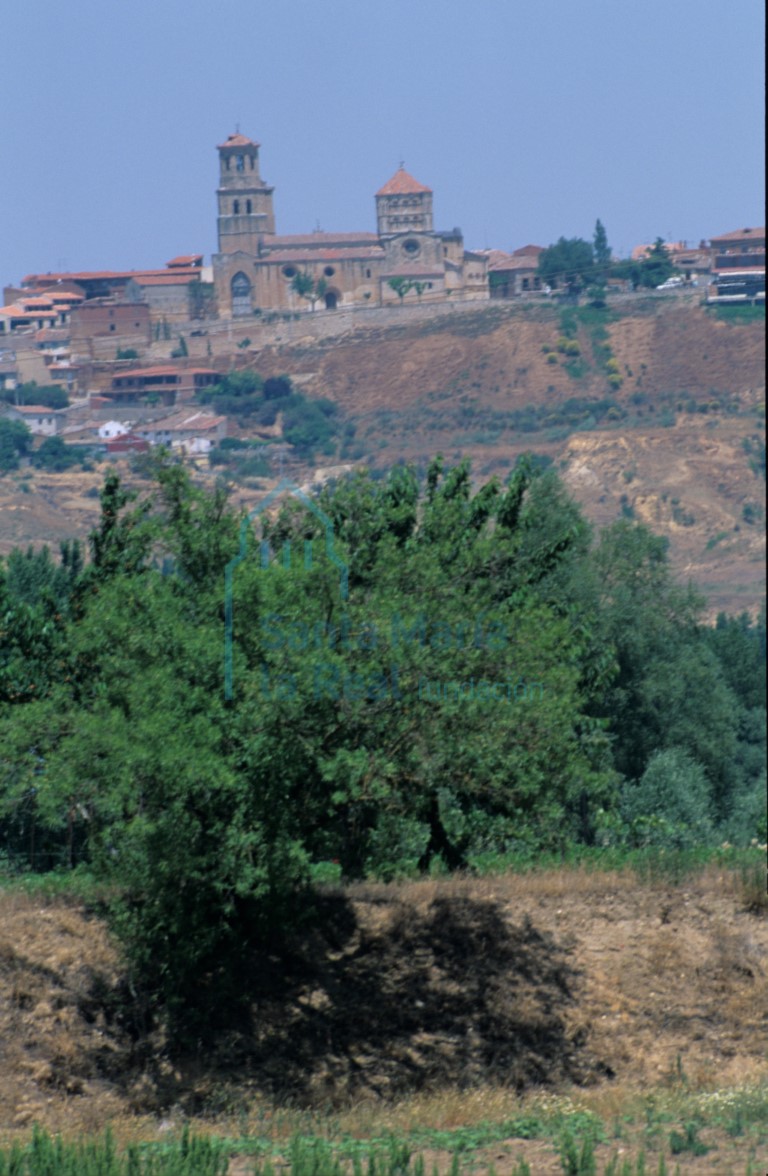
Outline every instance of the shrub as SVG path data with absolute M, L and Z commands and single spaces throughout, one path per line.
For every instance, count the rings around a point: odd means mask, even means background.
M 622 815 L 632 831 L 632 840 L 638 844 L 684 849 L 711 841 L 713 832 L 711 788 L 702 766 L 686 752 L 678 748 L 653 752 L 640 782 L 625 784 L 621 800 Z
M 27 454 L 31 448 L 32 434 L 26 425 L 20 421 L 14 421 L 0 417 L 0 474 L 14 470 L 19 467 L 19 458 Z
M 263 386 L 263 393 L 265 400 L 283 399 L 290 396 L 293 390 L 290 378 L 285 375 L 266 379 Z
M 14 389 L 0 389 L 0 402 L 22 405 L 40 405 L 52 409 L 61 409 L 68 406 L 69 400 L 66 391 L 57 385 L 38 385 L 35 380 L 21 384 Z
M 62 472 L 82 462 L 83 452 L 67 445 L 60 436 L 47 437 L 40 447 L 31 457 L 32 464 L 38 468 L 52 472 Z

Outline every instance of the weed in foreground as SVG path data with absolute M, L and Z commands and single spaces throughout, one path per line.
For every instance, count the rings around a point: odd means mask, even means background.
M 670 1149 L 673 1155 L 679 1155 L 686 1152 L 696 1156 L 706 1155 L 710 1149 L 698 1138 L 699 1124 L 691 1121 L 683 1125 L 683 1133 L 673 1131 L 669 1138 Z
M 580 1145 L 578 1140 L 571 1132 L 565 1132 L 561 1137 L 557 1148 L 565 1176 L 596 1176 L 595 1141 L 591 1135 L 584 1136 Z
M 749 913 L 757 915 L 768 915 L 768 879 L 765 862 L 754 861 L 742 864 L 740 870 L 740 896 L 744 904 L 744 909 Z

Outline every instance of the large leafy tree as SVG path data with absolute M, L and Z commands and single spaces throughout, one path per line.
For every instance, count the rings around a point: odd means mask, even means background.
M 198 490 L 181 466 L 159 462 L 155 492 L 139 502 L 110 474 L 86 568 L 73 567 L 61 608 L 47 560 L 32 558 L 0 585 L 0 827 L 29 829 L 73 862 L 84 856 L 112 886 L 112 916 L 140 989 L 180 1029 L 215 1023 L 214 1008 L 240 999 L 253 952 L 279 926 L 289 926 L 312 910 L 307 888 L 312 861 L 336 858 L 349 878 L 366 872 L 404 828 L 423 867 L 438 853 L 451 865 L 463 864 L 473 830 L 534 850 L 594 838 L 599 810 L 616 807 L 618 766 L 630 785 L 623 802 L 630 815 L 673 774 L 683 804 L 687 780 L 704 796 L 715 820 L 733 803 L 739 743 L 739 700 L 753 695 L 738 683 L 739 635 L 721 628 L 722 660 L 697 625 L 697 600 L 672 582 L 663 542 L 627 522 L 609 529 L 593 555 L 590 530 L 556 478 L 523 459 L 506 482 L 474 487 L 467 462 L 448 470 L 438 458 L 428 468 L 424 485 L 405 467 L 378 481 L 363 473 L 324 491 L 312 507 L 298 499 L 254 526 L 231 509 L 222 490 Z M 233 691 L 225 691 L 226 653 L 231 657 Z M 227 616 L 233 622 L 232 645 L 224 649 Z
M 561 236 L 557 242 L 541 252 L 538 259 L 538 272 L 541 280 L 556 288 L 564 288 L 569 294 L 576 295 L 593 280 L 595 262 L 592 244 L 580 238 L 567 239 Z

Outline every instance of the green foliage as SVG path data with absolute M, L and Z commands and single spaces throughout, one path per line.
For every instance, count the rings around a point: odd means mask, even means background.
M 599 218 L 596 222 L 593 238 L 593 252 L 595 265 L 597 270 L 604 275 L 611 261 L 611 250 L 608 243 L 606 230 Z
M 675 266 L 668 251 L 665 247 L 663 239 L 659 236 L 644 258 L 638 261 L 625 261 L 614 263 L 612 270 L 613 276 L 631 281 L 634 290 L 640 287 L 650 289 L 655 289 L 675 273 Z
M 81 448 L 68 446 L 60 436 L 52 436 L 46 438 L 38 449 L 32 453 L 30 460 L 35 467 L 50 472 L 62 472 L 78 464 L 82 464 L 87 455 Z
M 684 1124 L 683 1133 L 675 1131 L 671 1133 L 669 1138 L 670 1150 L 673 1155 L 679 1155 L 685 1153 L 689 1153 L 695 1156 L 707 1155 L 710 1149 L 698 1138 L 699 1124 L 691 1121 Z
M 53 1138 L 35 1125 L 31 1142 L 27 1145 L 16 1143 L 8 1150 L 0 1150 L 0 1176 L 224 1176 L 228 1168 L 228 1158 L 223 1141 L 207 1137 L 195 1137 L 185 1128 L 180 1141 L 166 1145 L 161 1149 L 129 1145 L 125 1151 L 119 1153 L 109 1128 L 101 1139 L 66 1142 L 60 1137 Z
M 713 806 L 711 788 L 702 767 L 685 752 L 675 748 L 652 754 L 643 776 L 637 784 L 626 783 L 622 797 L 622 811 L 634 843 L 682 849 L 706 843 L 712 839 L 714 831 L 712 816 Z
M 577 295 L 591 279 L 594 269 L 594 257 L 592 244 L 580 238 L 567 239 L 561 236 L 556 243 L 540 253 L 538 260 L 538 273 L 542 283 L 546 283 L 555 288 L 564 288 L 569 294 Z
M 67 408 L 69 401 L 66 391 L 58 385 L 38 385 L 35 380 L 18 385 L 15 389 L 0 389 L 0 402 L 22 405 L 40 405 L 54 410 Z
M 39 605 L 44 599 L 49 598 L 60 608 L 67 605 L 74 586 L 83 569 L 83 556 L 79 540 L 61 542 L 60 547 L 61 563 L 54 564 L 48 546 L 36 550 L 30 545 L 25 552 L 18 548 L 13 549 L 7 558 L 5 569 L 5 586 L 9 597 L 18 603 L 31 606 Z
M 19 458 L 26 455 L 30 452 L 32 443 L 32 434 L 28 427 L 21 421 L 10 420 L 0 415 L 0 475 L 17 469 L 20 463 Z
M 119 360 L 135 360 L 139 358 L 139 352 L 134 348 L 117 348 L 116 357 Z
M 293 499 L 257 525 L 275 558 L 263 567 L 255 530 L 227 505 L 225 492 L 195 489 L 181 466 L 159 461 L 155 492 L 138 502 L 111 473 L 102 489 L 100 522 L 90 539 L 91 563 L 68 547 L 58 568 L 47 553 L 14 553 L 0 583 L 0 827 L 9 841 L 69 865 L 85 864 L 110 894 L 110 919 L 125 951 L 135 991 L 179 1036 L 211 1033 L 240 1008 L 257 951 L 314 913 L 311 885 L 319 863 L 335 862 L 344 877 L 464 866 L 473 854 L 527 853 L 532 861 L 577 844 L 700 846 L 754 794 L 761 739 L 757 667 L 763 624 L 722 622 L 709 634 L 697 627 L 698 602 L 671 581 L 664 542 L 625 522 L 609 529 L 593 552 L 590 529 L 550 467 L 527 454 L 506 480 L 475 487 L 468 463 L 431 462 L 423 480 L 404 466 L 377 480 L 363 472 L 322 490 L 316 503 L 323 517 Z M 306 407 L 294 392 L 261 403 L 283 409 L 287 435 L 307 423 Z M 224 692 L 224 616 L 232 605 L 232 696 Z M 259 462 L 261 453 L 229 445 L 221 451 Z M 334 420 L 316 401 L 318 429 Z M 226 597 L 224 573 L 241 553 Z M 332 523 L 332 562 L 325 519 Z
M 731 304 L 719 305 L 707 304 L 707 311 L 713 314 L 720 320 L 736 326 L 749 323 L 765 321 L 765 304 Z
M 291 283 L 291 289 L 301 297 L 310 302 L 313 312 L 317 302 L 323 299 L 328 289 L 326 280 L 322 276 L 316 282 L 308 272 L 303 271 L 295 274 Z
M 402 306 L 405 296 L 416 286 L 413 281 L 403 276 L 397 276 L 388 280 L 388 285 L 397 295 Z
M 292 394 L 293 390 L 291 382 L 288 376 L 271 377 L 267 378 L 263 386 L 263 395 L 266 400 L 277 400 L 284 399 Z
M 744 451 L 748 456 L 750 468 L 755 475 L 761 475 L 765 481 L 766 475 L 766 460 L 765 441 L 758 434 L 743 438 L 742 447 Z

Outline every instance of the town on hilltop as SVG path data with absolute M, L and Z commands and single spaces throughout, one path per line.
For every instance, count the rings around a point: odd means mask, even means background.
M 276 232 L 274 189 L 260 175 L 259 144 L 238 132 L 218 146 L 219 170 L 217 231 L 218 249 L 207 266 L 200 252 L 174 257 L 162 269 L 28 274 L 19 284 L 6 286 L 0 316 L 0 392 L 5 393 L 2 415 L 23 422 L 34 436 L 59 437 L 74 445 L 96 438 L 112 453 L 136 451 L 160 444 L 202 455 L 226 435 L 227 417 L 199 411 L 200 392 L 220 381 L 234 365 L 269 345 L 337 336 L 359 327 L 380 326 L 475 308 L 492 300 L 540 299 L 559 294 L 557 279 L 543 280 L 539 267 L 544 246 L 528 244 L 509 252 L 498 249 L 466 250 L 461 228 L 434 229 L 432 190 L 401 166 L 375 194 L 376 231 L 282 235 Z M 669 282 L 669 292 L 701 284 L 706 298 L 720 301 L 765 299 L 765 228 L 747 228 L 719 234 L 691 249 L 685 241 L 666 245 L 678 276 Z M 62 399 L 39 404 L 7 393 L 34 385 L 62 390 Z M 646 257 L 651 247 L 642 244 L 632 256 Z M 629 288 L 629 282 L 613 281 L 613 292 Z

